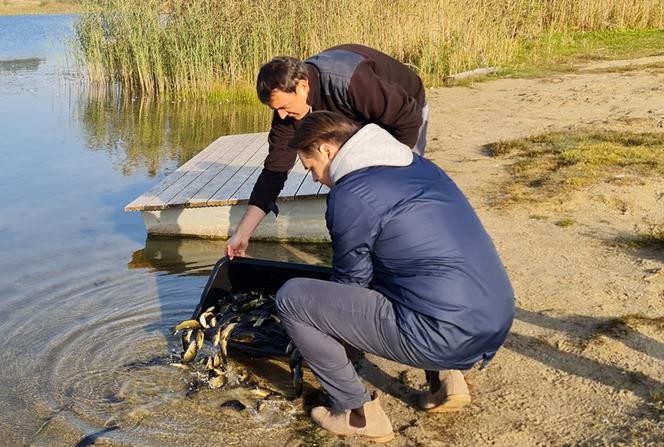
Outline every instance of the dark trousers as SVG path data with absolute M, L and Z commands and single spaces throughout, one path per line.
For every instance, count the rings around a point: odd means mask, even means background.
M 342 341 L 358 349 L 413 367 L 437 371 L 441 367 L 420 353 L 408 340 L 399 328 L 392 303 L 380 293 L 366 288 L 319 280 L 299 278 L 286 282 L 277 293 L 276 305 L 283 324 L 309 366 L 330 397 L 334 410 L 358 408 L 371 399 L 366 388 L 359 379 L 355 370 L 348 358 Z

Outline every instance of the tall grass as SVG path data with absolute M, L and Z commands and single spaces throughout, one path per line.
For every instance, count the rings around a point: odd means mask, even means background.
M 276 55 L 284 54 L 305 57 L 337 44 L 353 42 L 375 47 L 412 66 L 428 85 L 439 85 L 444 75 L 483 65 L 501 64 L 511 60 L 523 44 L 547 33 L 664 27 L 664 0 L 362 0 L 174 0 L 162 1 L 102 0 L 96 8 L 81 16 L 76 25 L 74 46 L 77 57 L 91 80 L 104 83 L 120 82 L 128 89 L 150 94 L 169 92 L 184 95 L 230 91 L 251 92 L 258 67 Z

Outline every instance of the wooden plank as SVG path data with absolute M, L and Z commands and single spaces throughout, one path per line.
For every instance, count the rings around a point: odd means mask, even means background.
M 189 195 L 194 193 L 207 183 L 209 177 L 213 177 L 217 172 L 216 168 L 220 166 L 216 163 L 220 159 L 228 152 L 229 148 L 238 146 L 242 147 L 246 147 L 247 142 L 255 140 L 256 136 L 251 134 L 241 134 L 235 136 L 234 140 L 227 140 L 223 146 L 219 146 L 212 148 L 210 154 L 196 165 L 175 184 L 161 194 L 160 197 L 161 201 L 166 203 L 166 207 L 175 207 L 184 205 Z M 204 174 L 209 171 L 208 176 Z M 201 179 L 199 183 L 198 179 Z
M 207 201 L 230 177 L 228 170 L 232 170 L 234 166 L 242 166 L 267 140 L 266 136 L 262 134 L 253 134 L 253 138 L 248 138 L 242 142 L 237 142 L 232 146 L 227 148 L 225 152 L 218 159 L 193 181 L 178 193 L 178 194 L 168 201 L 168 206 L 205 206 Z
M 453 86 L 458 82 L 465 79 L 489 75 L 495 73 L 499 71 L 499 67 L 484 67 L 444 77 L 443 81 L 446 86 Z
M 297 191 L 304 180 L 307 172 L 298 156 L 295 163 L 293 168 L 289 173 L 286 181 L 283 188 L 278 197 L 283 200 L 292 199 Z
M 175 183 L 199 162 L 208 156 L 208 149 L 213 146 L 225 144 L 226 141 L 232 139 L 235 135 L 226 135 L 218 138 L 208 146 L 200 151 L 193 157 L 164 178 L 163 180 L 155 185 L 146 192 L 137 198 L 125 207 L 125 210 L 129 211 L 136 210 L 142 210 L 146 202 L 150 199 L 157 196 L 166 189 Z
M 262 147 L 242 166 L 237 169 L 229 180 L 207 201 L 207 206 L 219 206 L 234 203 L 237 201 L 229 201 L 229 198 L 234 197 L 235 193 L 256 170 L 260 170 L 263 164 L 264 160 L 268 153 L 268 144 L 266 141 Z
M 256 181 L 262 171 L 262 163 L 245 181 L 238 189 L 228 200 L 234 202 L 234 203 L 248 201 Z M 264 149 L 265 156 L 263 159 L 267 156 L 269 147 L 267 145 Z
M 320 188 L 320 184 L 314 181 L 311 172 L 309 171 L 306 176 L 302 184 L 295 194 L 296 199 L 307 197 L 315 197 L 318 192 Z
M 248 138 L 248 134 L 240 134 L 238 135 L 232 135 L 228 138 L 220 141 L 218 140 L 204 150 L 204 157 L 190 167 L 186 173 L 157 195 L 149 198 L 143 203 L 144 209 L 163 209 L 167 207 L 168 201 L 177 195 L 177 194 L 200 175 L 220 157 L 229 146 Z

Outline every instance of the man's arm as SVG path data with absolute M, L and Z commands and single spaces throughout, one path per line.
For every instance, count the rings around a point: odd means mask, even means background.
M 371 254 L 379 229 L 379 220 L 372 208 L 368 207 L 362 200 L 350 192 L 344 191 L 338 195 L 332 190 L 328 204 L 326 219 L 332 242 L 333 252 L 333 274 L 331 280 L 336 282 L 367 287 L 373 278 L 373 266 Z
M 227 242 L 225 246 L 225 254 L 232 259 L 235 256 L 245 257 L 250 237 L 267 214 L 261 209 L 250 204 L 232 236 Z
M 415 98 L 409 95 L 400 85 L 386 81 L 379 77 L 368 63 L 362 63 L 358 67 L 351 80 L 349 88 L 349 96 L 355 110 L 367 120 L 375 123 L 386 129 L 397 139 L 411 148 L 417 143 L 419 129 L 422 123 L 422 109 Z
M 261 208 L 266 215 L 271 211 L 278 215 L 278 209 L 276 205 L 276 200 L 287 178 L 288 173 L 295 163 L 296 153 L 288 149 L 288 145 L 295 132 L 295 121 L 291 118 L 282 120 L 274 111 L 271 129 L 268 138 L 269 151 L 264 163 L 264 168 L 254 186 L 248 204 Z
M 275 111 L 273 118 L 271 131 L 268 136 L 269 152 L 264 163 L 264 168 L 255 184 L 248 202 L 248 207 L 237 228 L 233 231 L 233 235 L 227 242 L 225 248 L 226 255 L 230 257 L 239 256 L 245 256 L 249 241 L 258 226 L 270 211 L 278 215 L 278 208 L 276 204 L 276 200 L 286 180 L 289 171 L 294 165 L 296 154 L 288 149 L 288 144 L 294 133 L 294 128 L 292 119 L 281 120 Z

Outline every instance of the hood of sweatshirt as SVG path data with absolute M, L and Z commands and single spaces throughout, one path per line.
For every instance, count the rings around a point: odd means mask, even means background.
M 401 167 L 411 165 L 413 158 L 413 154 L 410 148 L 396 139 L 386 130 L 375 124 L 367 124 L 356 133 L 342 146 L 330 165 L 330 177 L 334 185 L 345 176 L 355 171 L 369 167 L 382 166 L 388 166 Z

